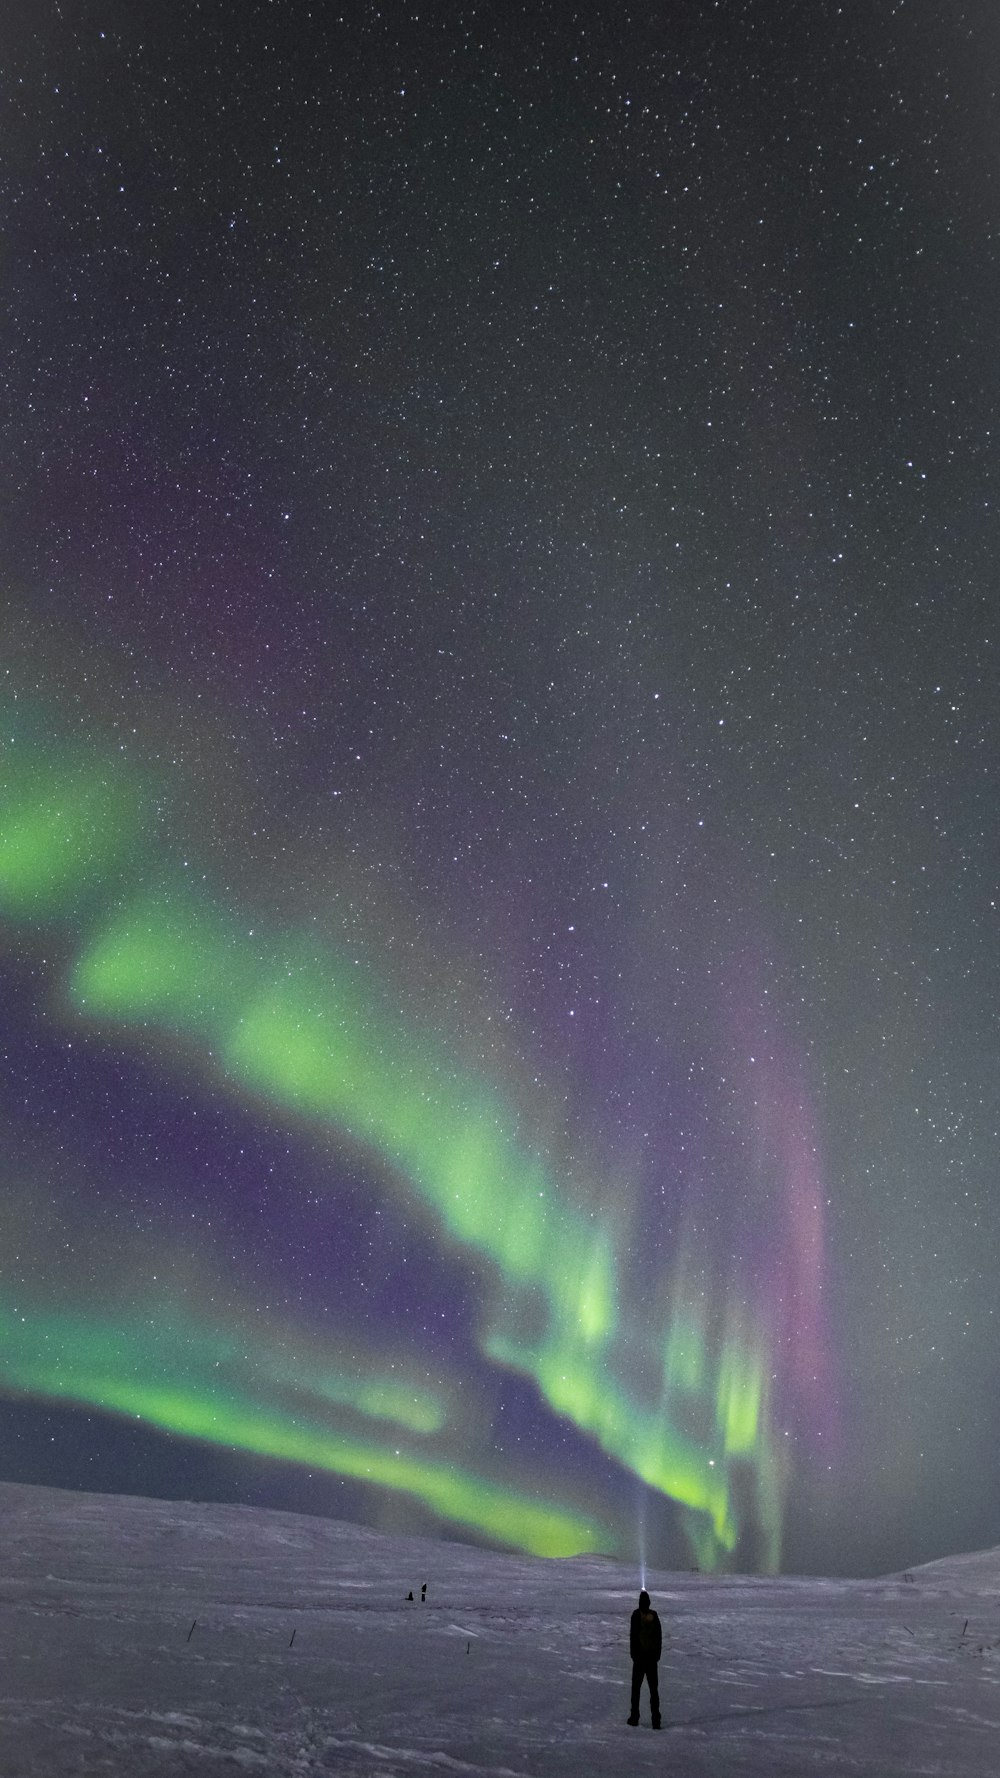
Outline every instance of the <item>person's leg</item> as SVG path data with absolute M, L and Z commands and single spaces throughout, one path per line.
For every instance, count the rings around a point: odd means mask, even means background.
M 642 1663 L 638 1661 L 633 1661 L 632 1670 L 631 1703 L 629 1723 L 634 1725 L 639 1719 L 639 1711 L 640 1693 L 644 1672 Z
M 660 1721 L 660 1706 L 658 1688 L 658 1667 L 656 1661 L 650 1661 L 646 1668 L 646 1676 L 649 1688 L 650 1697 L 651 1715 L 654 1726 L 658 1725 Z

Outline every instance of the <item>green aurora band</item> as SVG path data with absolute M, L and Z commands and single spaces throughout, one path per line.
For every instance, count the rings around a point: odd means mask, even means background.
M 613 1534 L 582 1517 L 462 1469 L 459 1465 L 357 1434 L 335 1431 L 302 1411 L 301 1392 L 288 1411 L 262 1405 L 259 1378 L 243 1390 L 217 1363 L 221 1343 L 213 1329 L 193 1338 L 189 1318 L 134 1316 L 113 1322 L 64 1312 L 32 1313 L 31 1320 L 0 1302 L 0 1342 L 4 1388 L 76 1403 L 127 1416 L 186 1437 L 325 1470 L 368 1484 L 412 1495 L 442 1518 L 539 1555 L 571 1555 L 608 1546 Z M 363 1414 L 408 1421 L 403 1387 L 390 1378 L 356 1379 L 344 1375 L 334 1378 L 330 1397 Z
M 390 1009 L 370 974 L 305 940 L 271 937 L 191 890 L 189 874 L 172 867 L 147 815 L 152 796 L 140 777 L 115 759 L 107 768 L 70 750 L 25 747 L 13 752 L 0 819 L 0 913 L 12 921 L 68 921 L 80 945 L 67 982 L 67 1014 L 180 1039 L 210 1060 L 232 1090 L 329 1129 L 371 1155 L 452 1244 L 488 1260 L 496 1281 L 495 1299 L 480 1336 L 484 1356 L 531 1379 L 547 1403 L 653 1488 L 679 1503 L 699 1564 L 715 1568 L 735 1550 L 742 1531 L 735 1507 L 735 1475 L 751 1475 L 762 1568 L 778 1567 L 784 1480 L 770 1423 L 768 1341 L 744 1308 L 725 1316 L 721 1334 L 692 1303 L 680 1260 L 670 1282 L 670 1306 L 658 1356 L 644 1333 L 642 1359 L 662 1380 L 642 1404 L 622 1380 L 625 1356 L 634 1357 L 636 1330 L 621 1326 L 615 1229 L 569 1200 L 501 1095 L 429 1032 Z M 93 1372 L 100 1393 L 69 1392 L 182 1432 L 341 1471 L 415 1493 L 444 1517 L 545 1554 L 594 1547 L 594 1529 L 556 1514 L 547 1532 L 524 1503 L 440 1465 L 373 1456 L 373 1447 L 291 1427 L 237 1399 L 213 1406 L 180 1383 L 160 1392 L 104 1364 Z M 3 1372 L 10 1387 L 61 1393 L 52 1374 L 5 1341 Z

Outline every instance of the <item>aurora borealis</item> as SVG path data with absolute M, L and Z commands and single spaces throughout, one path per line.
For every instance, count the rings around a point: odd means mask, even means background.
M 476 1342 L 483 1357 L 529 1378 L 547 1405 L 648 1485 L 689 1510 L 694 1546 L 712 1563 L 735 1548 L 740 1532 L 728 1475 L 733 1461 L 753 1468 L 769 1564 L 777 1563 L 782 1491 L 768 1404 L 769 1331 L 764 1306 L 724 1318 L 713 1343 L 708 1314 L 686 1304 L 679 1266 L 654 1329 L 639 1342 L 631 1329 L 618 1356 L 619 1303 L 632 1233 L 616 1239 L 614 1209 L 602 1205 L 597 1183 L 568 1194 L 538 1145 L 527 1146 L 505 1094 L 450 1053 L 419 1018 L 382 1011 L 380 984 L 300 933 L 267 935 L 190 891 L 183 873 L 143 842 L 142 790 L 112 756 L 105 771 L 65 749 L 35 760 L 13 710 L 8 713 L 8 800 L 0 840 L 0 906 L 12 922 L 40 915 L 83 928 L 80 948 L 56 997 L 67 1024 L 75 1012 L 85 1028 L 187 1039 L 219 1085 L 275 1114 L 306 1119 L 364 1151 L 382 1174 L 427 1211 L 437 1240 L 487 1262 L 489 1279 Z M 32 1362 L 32 1337 L 10 1324 L 8 1377 L 15 1386 L 132 1413 L 175 1431 L 320 1465 L 342 1474 L 387 1477 L 454 1521 L 548 1554 L 608 1546 L 612 1531 L 507 1494 L 487 1477 L 460 1477 L 440 1462 L 338 1437 L 321 1420 L 313 1432 L 275 1421 L 249 1384 L 235 1398 L 215 1395 L 215 1353 L 233 1345 L 223 1326 L 178 1338 L 178 1309 L 167 1302 L 149 1327 L 87 1317 L 64 1327 L 56 1304 L 45 1321 L 29 1297 L 49 1363 Z M 292 1400 L 395 1426 L 392 1436 L 446 1432 L 448 1416 L 417 1382 L 411 1391 L 392 1378 L 337 1373 L 319 1385 L 300 1359 L 279 1362 L 276 1377 Z M 800 1261 L 802 1290 L 815 1286 L 820 1234 L 814 1208 Z M 637 1368 L 659 1384 L 646 1399 L 634 1399 L 628 1380 Z M 785 1186 L 816 1198 L 811 1177 Z M 265 1335 L 258 1388 L 269 1370 Z
M 701 3 L 653 20 L 589 8 L 522 18 L 498 11 L 190 6 L 185 30 L 114 5 L 0 26 L 9 69 L 9 382 L 0 675 L 0 942 L 5 1070 L 0 1098 L 0 1474 L 69 1485 L 248 1499 L 561 1555 L 590 1550 L 708 1568 L 877 1568 L 1000 1537 L 992 1450 L 995 1316 L 996 902 L 991 900 L 993 405 L 991 258 L 967 150 L 981 116 L 965 24 L 922 32 L 900 9 L 850 24 L 826 5 L 808 42 L 758 0 L 727 12 Z

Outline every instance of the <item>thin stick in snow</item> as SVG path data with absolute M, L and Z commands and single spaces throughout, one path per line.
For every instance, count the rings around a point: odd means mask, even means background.
M 192 1623 L 192 1624 L 187 1637 L 185 1641 L 190 1642 L 192 1636 L 197 1622 L 196 1618 Z

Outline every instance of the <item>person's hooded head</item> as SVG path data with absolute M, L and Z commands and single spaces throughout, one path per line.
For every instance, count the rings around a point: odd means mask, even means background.
M 643 1590 L 639 1596 L 639 1609 L 643 1611 L 648 1611 L 650 1607 L 650 1597 L 647 1591 Z

